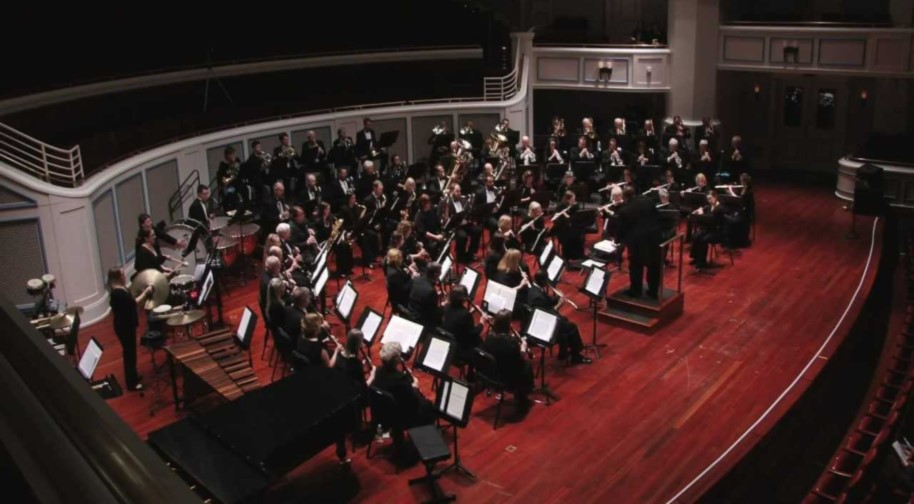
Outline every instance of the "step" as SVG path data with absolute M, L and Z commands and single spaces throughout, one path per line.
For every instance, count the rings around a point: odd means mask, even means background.
M 669 288 L 664 288 L 660 300 L 649 298 L 645 296 L 634 298 L 627 295 L 627 287 L 617 291 L 607 298 L 607 305 L 616 308 L 641 313 L 645 315 L 664 318 L 681 314 L 684 303 L 684 295 Z
M 654 317 L 622 309 L 612 307 L 608 307 L 598 313 L 600 317 L 614 323 L 619 323 L 637 328 L 651 329 L 660 324 L 661 320 L 659 317 Z

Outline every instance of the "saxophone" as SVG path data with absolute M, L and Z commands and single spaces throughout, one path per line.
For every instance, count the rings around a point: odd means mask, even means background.
M 331 246 L 338 239 L 341 232 L 341 227 L 343 222 L 342 219 L 337 219 L 334 223 L 329 237 L 328 242 Z

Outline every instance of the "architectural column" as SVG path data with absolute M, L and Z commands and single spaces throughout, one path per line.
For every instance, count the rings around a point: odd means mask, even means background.
M 671 51 L 671 89 L 667 97 L 667 116 L 680 115 L 688 125 L 698 125 L 703 116 L 716 116 L 716 90 L 718 50 L 719 0 L 677 0 L 668 2 L 668 41 Z

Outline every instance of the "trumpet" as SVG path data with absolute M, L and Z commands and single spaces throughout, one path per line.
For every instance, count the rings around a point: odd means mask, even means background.
M 494 128 L 495 133 L 503 133 L 507 130 L 507 126 L 505 126 L 503 122 L 499 122 Z
M 443 124 L 436 124 L 432 129 L 433 136 L 434 135 L 440 135 L 445 134 L 447 130 L 446 129 Z

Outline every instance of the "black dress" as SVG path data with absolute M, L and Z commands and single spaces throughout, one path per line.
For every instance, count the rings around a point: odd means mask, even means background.
M 390 393 L 394 398 L 397 404 L 397 411 L 401 412 L 403 424 L 405 428 L 434 423 L 435 419 L 435 412 L 434 405 L 422 395 L 420 391 L 412 386 L 412 378 L 406 373 L 381 367 L 376 372 L 376 376 L 373 385 L 380 390 Z
M 533 388 L 533 376 L 532 365 L 520 354 L 520 344 L 513 338 L 508 335 L 490 334 L 483 345 L 483 349 L 495 358 L 497 368 L 502 382 L 519 397 L 525 397 Z
M 138 374 L 136 368 L 136 331 L 139 324 L 139 319 L 137 313 L 137 304 L 133 296 L 124 288 L 115 288 L 111 290 L 109 301 L 114 319 L 114 326 L 115 332 L 122 346 L 124 366 L 124 374 L 126 387 L 130 390 L 134 389 L 138 383 Z
M 482 341 L 481 337 L 482 327 L 474 322 L 474 320 L 469 310 L 461 306 L 451 306 L 449 303 L 444 309 L 442 328 L 454 335 L 457 346 L 457 355 L 463 362 L 470 362 L 473 354 L 473 349 L 481 345 Z
M 134 263 L 135 272 L 139 273 L 147 269 L 154 269 L 163 273 L 163 265 L 166 260 L 164 256 L 157 255 L 155 252 L 151 251 L 141 244 L 140 246 L 136 247 Z

